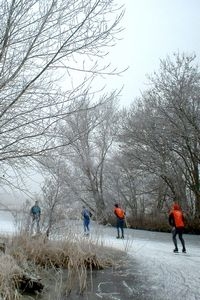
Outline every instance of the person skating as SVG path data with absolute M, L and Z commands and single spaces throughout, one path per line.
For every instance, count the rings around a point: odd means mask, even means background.
M 179 205 L 175 203 L 172 207 L 172 208 L 169 214 L 169 223 L 172 227 L 172 238 L 175 248 L 173 251 L 176 253 L 178 253 L 178 246 L 176 237 L 177 235 L 178 234 L 180 241 L 182 245 L 182 252 L 185 253 L 186 253 L 185 242 L 182 235 L 183 235 L 184 228 L 185 226 L 184 222 L 184 218 L 183 213 Z
M 120 230 L 121 232 L 121 238 L 124 239 L 124 226 L 125 218 L 125 214 L 124 210 L 120 207 L 118 206 L 120 205 L 116 204 L 114 206 L 114 213 L 116 216 L 116 223 L 117 233 L 117 237 L 115 238 L 120 238 Z
M 31 232 L 31 234 L 33 234 L 33 230 L 36 223 L 36 233 L 39 234 L 40 232 L 40 221 L 41 209 L 38 204 L 38 201 L 35 201 L 35 205 L 31 207 L 30 214 L 32 217 Z
M 91 214 L 89 210 L 88 210 L 84 205 L 81 213 L 83 220 L 84 233 L 85 235 L 89 235 L 90 231 L 89 224 L 90 226 L 90 220 Z

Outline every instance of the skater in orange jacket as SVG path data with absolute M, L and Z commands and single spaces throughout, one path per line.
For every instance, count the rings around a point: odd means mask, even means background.
M 125 212 L 121 207 L 120 208 L 118 204 L 115 204 L 114 211 L 115 216 L 116 214 L 116 221 L 117 233 L 117 237 L 115 238 L 120 238 L 120 229 L 121 231 L 121 238 L 124 239 L 124 228 L 125 216 Z
M 169 214 L 169 223 L 172 227 L 172 236 L 173 242 L 175 246 L 174 252 L 176 253 L 178 252 L 178 248 L 176 236 L 178 234 L 180 241 L 182 245 L 182 252 L 185 253 L 186 253 L 185 242 L 182 236 L 183 235 L 183 231 L 185 226 L 184 221 L 184 217 L 181 209 L 179 205 L 175 203 L 172 208 L 172 209 Z

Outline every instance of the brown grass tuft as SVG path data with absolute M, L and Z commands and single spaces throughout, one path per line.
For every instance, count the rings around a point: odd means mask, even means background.
M 88 275 L 89 273 L 91 278 L 92 271 L 109 267 L 114 265 L 113 255 L 113 251 L 87 239 L 79 238 L 78 237 L 71 239 L 67 238 L 60 240 L 45 240 L 43 236 L 33 237 L 23 235 L 19 235 L 12 238 L 7 244 L 7 252 L 9 255 L 2 254 L 2 257 L 9 257 L 10 261 L 11 262 L 5 265 L 10 265 L 6 271 L 2 268 L 3 275 L 2 286 L 0 289 L 5 300 L 16 300 L 20 299 L 16 288 L 20 286 L 20 279 L 23 274 L 28 274 L 37 278 L 38 274 L 42 274 L 42 270 L 46 270 L 47 274 L 53 270 L 56 276 L 59 272 L 59 270 L 67 270 L 67 277 L 62 285 L 64 287 L 64 295 L 69 294 L 73 288 L 79 289 L 79 293 L 82 294 L 86 288 Z
M 3 254 L 1 255 L 0 256 L 0 294 L 4 300 L 16 300 L 20 299 L 20 295 L 17 289 L 19 281 L 22 276 L 23 271 L 22 270 L 16 263 L 16 262 L 12 256 Z

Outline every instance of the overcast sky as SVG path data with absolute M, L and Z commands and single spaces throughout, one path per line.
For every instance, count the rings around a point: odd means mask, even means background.
M 121 101 L 125 106 L 134 101 L 135 97 L 140 95 L 140 90 L 145 90 L 146 75 L 158 70 L 159 66 L 159 59 L 165 58 L 168 54 L 170 55 L 174 52 L 185 52 L 189 54 L 196 53 L 199 61 L 200 53 L 200 0 L 115 0 L 117 2 L 125 5 L 126 11 L 122 25 L 125 29 L 121 35 L 123 38 L 111 52 L 111 62 L 118 67 L 124 68 L 129 66 L 129 70 L 120 78 L 112 78 L 112 85 L 116 88 L 124 84 L 124 89 L 122 93 Z

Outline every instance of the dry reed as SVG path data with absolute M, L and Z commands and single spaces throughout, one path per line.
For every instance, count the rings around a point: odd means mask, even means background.
M 46 240 L 42 235 L 34 238 L 26 235 L 19 235 L 13 237 L 7 244 L 7 254 L 1 254 L 2 260 L 2 265 L 5 258 L 8 260 L 5 269 L 1 268 L 0 279 L 1 283 L 0 287 L 2 299 L 9 300 L 20 300 L 19 288 L 21 275 L 25 272 L 35 276 L 45 270 L 49 273 L 53 270 L 55 277 L 59 274 L 59 279 L 57 282 L 57 295 L 61 293 L 61 286 L 64 287 L 64 291 L 62 291 L 65 295 L 69 294 L 74 288 L 78 288 L 80 295 L 87 289 L 87 284 L 88 274 L 90 274 L 90 281 L 92 277 L 91 274 L 94 269 L 102 269 L 114 265 L 113 254 L 109 249 L 87 239 L 75 237 L 72 239 L 67 238 L 59 240 Z M 67 278 L 65 282 L 62 282 L 62 270 L 67 270 Z

